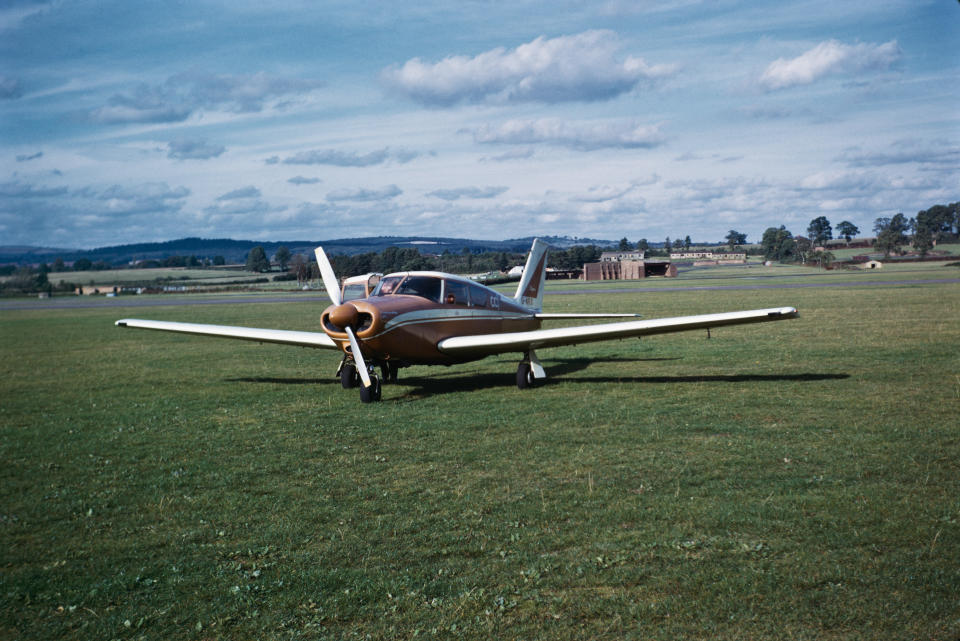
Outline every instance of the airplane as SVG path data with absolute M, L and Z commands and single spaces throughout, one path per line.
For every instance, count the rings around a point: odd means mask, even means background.
M 398 369 L 414 365 L 454 365 L 504 353 L 522 354 L 516 373 L 516 385 L 521 389 L 533 387 L 547 377 L 536 351 L 549 347 L 797 318 L 799 313 L 793 306 L 646 320 L 623 320 L 608 323 L 541 329 L 542 321 L 560 319 L 638 318 L 639 314 L 567 313 L 546 313 L 542 312 L 548 245 L 537 238 L 533 243 L 514 297 L 510 297 L 462 276 L 432 271 L 413 271 L 384 274 L 368 297 L 345 301 L 332 265 L 321 247 L 314 249 L 321 277 L 332 304 L 320 314 L 321 332 L 313 332 L 131 319 L 117 320 L 117 326 L 334 350 L 343 354 L 336 372 L 344 389 L 359 388 L 362 403 L 381 401 L 382 383 L 397 382 Z

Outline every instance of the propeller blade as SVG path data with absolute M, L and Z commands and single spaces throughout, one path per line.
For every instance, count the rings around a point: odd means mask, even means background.
M 344 328 L 348 336 L 354 361 L 364 387 L 370 387 L 371 382 L 367 368 L 361 352 L 359 344 L 352 329 L 348 326 Z
M 324 286 L 333 305 L 340 305 L 342 301 L 339 283 L 331 264 L 321 246 L 315 249 L 315 254 Z

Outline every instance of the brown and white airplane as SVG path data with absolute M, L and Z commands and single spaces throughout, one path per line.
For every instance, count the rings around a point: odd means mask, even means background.
M 533 244 L 516 293 L 512 298 L 463 277 L 444 273 L 423 271 L 394 273 L 384 276 L 369 297 L 343 302 L 340 286 L 323 248 L 315 248 L 322 279 L 332 303 L 320 316 L 323 333 L 130 319 L 116 321 L 121 326 L 335 350 L 344 353 L 337 372 L 344 388 L 360 387 L 362 402 L 378 401 L 381 397 L 381 378 L 374 372 L 380 367 L 383 381 L 396 381 L 398 369 L 412 365 L 453 365 L 511 351 L 523 355 L 516 372 L 517 387 L 526 389 L 547 376 L 534 350 L 549 347 L 733 325 L 797 318 L 797 309 L 785 307 L 647 320 L 634 320 L 541 330 L 542 320 L 639 317 L 635 314 L 551 314 L 542 312 L 547 244 L 537 239 Z

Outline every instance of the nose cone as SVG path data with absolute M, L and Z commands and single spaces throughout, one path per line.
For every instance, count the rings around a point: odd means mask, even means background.
M 341 329 L 348 327 L 355 327 L 358 321 L 359 315 L 357 308 L 350 303 L 344 303 L 334 308 L 330 313 L 329 317 L 332 324 Z

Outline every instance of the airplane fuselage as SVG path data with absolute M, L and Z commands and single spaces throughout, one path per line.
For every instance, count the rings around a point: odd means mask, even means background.
M 541 322 L 532 311 L 516 304 L 487 288 L 486 303 L 482 305 L 448 296 L 438 302 L 418 296 L 401 294 L 374 296 L 345 303 L 356 308 L 359 320 L 355 331 L 364 355 L 378 361 L 392 361 L 409 364 L 454 364 L 482 358 L 498 351 L 468 357 L 445 354 L 436 347 L 443 340 L 454 336 L 495 334 L 540 329 Z M 337 306 L 330 305 L 321 315 L 323 331 L 346 353 L 350 350 L 347 334 L 329 320 Z

